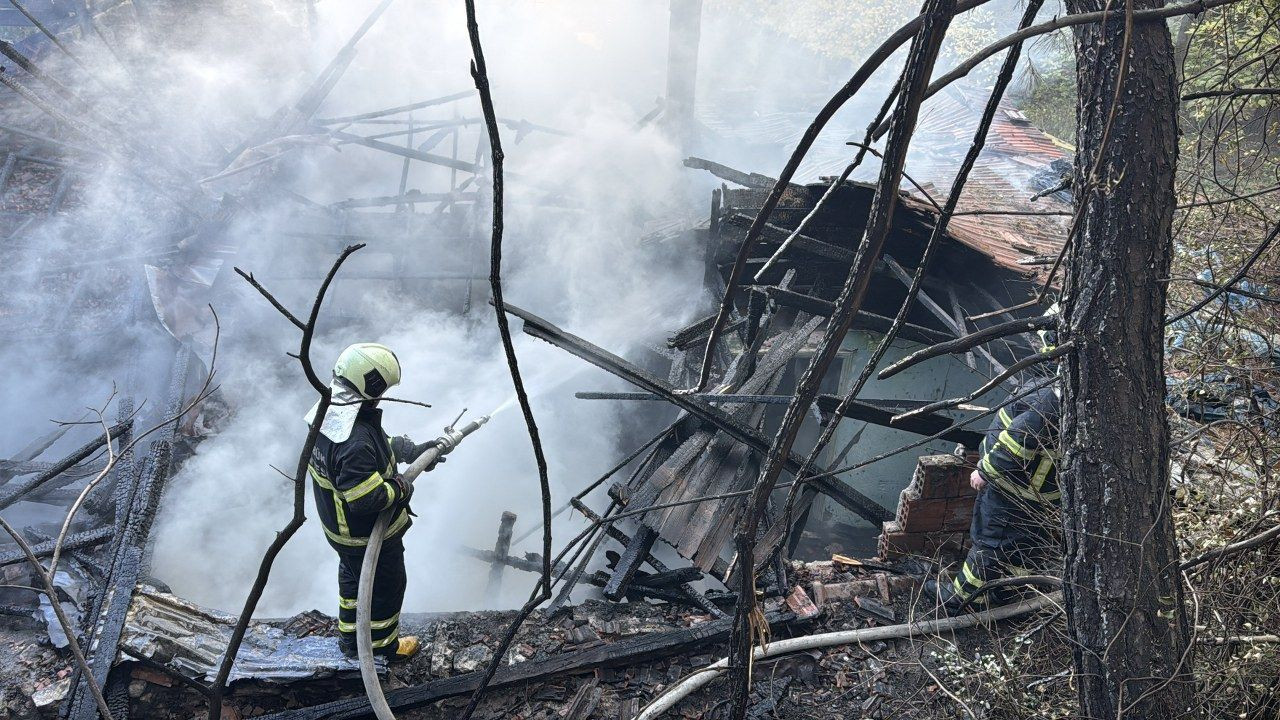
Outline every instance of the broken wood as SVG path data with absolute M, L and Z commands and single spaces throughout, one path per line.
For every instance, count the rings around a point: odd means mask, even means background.
M 610 600 L 617 601 L 621 599 L 639 567 L 649 554 L 652 547 L 657 538 L 657 532 L 648 526 L 641 524 L 626 546 L 622 555 L 604 590 L 605 597 Z
M 491 566 L 485 595 L 489 598 L 494 598 L 499 594 L 501 587 L 504 563 L 508 558 L 514 524 L 517 518 L 516 514 L 509 511 L 504 511 L 501 516 L 497 539 L 495 544 L 494 553 L 495 561 Z
M 678 393 L 663 381 L 617 356 L 579 337 L 562 330 L 549 322 L 518 307 L 508 304 L 505 310 L 524 321 L 524 332 L 557 346 L 650 392 L 656 393 L 691 414 L 723 431 L 735 439 L 762 453 L 767 453 L 771 443 L 756 431 L 741 425 L 720 410 L 694 396 Z M 875 524 L 892 518 L 890 512 L 869 498 L 834 477 L 824 476 L 812 479 L 813 485 L 844 507 Z M 799 469 L 802 460 L 797 456 L 789 455 L 785 462 L 786 469 L 793 473 Z
M 684 160 L 685 167 L 704 170 L 722 179 L 748 188 L 763 189 L 771 188 L 777 181 L 772 178 L 756 173 L 747 173 L 707 159 L 691 156 Z M 802 190 L 801 186 L 791 185 L 792 188 Z
M 601 517 L 580 500 L 575 499 L 572 505 L 594 523 L 601 525 L 608 536 L 621 544 L 624 548 L 630 545 L 631 539 L 620 529 L 616 527 L 616 523 Z M 722 612 L 702 594 L 686 583 L 677 585 L 674 589 L 696 606 L 718 617 L 724 616 Z M 655 571 L 662 573 L 670 571 L 669 567 L 651 554 L 647 554 L 646 561 Z
M 946 430 L 954 425 L 955 421 L 942 415 L 932 413 L 907 417 L 895 422 L 894 418 L 899 416 L 894 411 L 865 401 L 856 400 L 851 403 L 845 403 L 844 417 L 930 437 L 944 431 L 940 439 L 961 444 L 968 448 L 977 448 L 983 439 L 983 434 L 975 431 L 958 428 L 951 430 Z M 841 406 L 842 398 L 831 395 L 820 395 L 816 401 L 821 412 L 829 414 L 836 412 Z
M 104 527 L 71 535 L 66 538 L 61 546 L 63 551 L 85 548 L 99 545 L 111 539 L 114 533 L 114 527 Z M 20 551 L 9 551 L 0 554 L 0 567 L 15 564 L 25 561 L 26 555 Z M 52 555 L 55 549 L 55 540 L 50 540 L 32 546 L 31 551 L 37 558 Z
M 642 586 L 648 588 L 664 588 L 680 584 L 701 580 L 703 576 L 703 571 L 695 567 L 683 568 L 650 574 L 639 573 L 632 581 L 632 586 Z
M 814 315 L 830 317 L 835 309 L 834 303 L 807 295 L 773 286 L 763 286 L 763 291 L 772 299 L 783 305 L 795 308 Z M 902 337 L 920 342 L 932 343 L 954 339 L 950 334 L 934 329 L 909 323 L 904 323 L 899 333 Z M 884 333 L 888 331 L 894 321 L 890 318 L 863 310 L 859 310 L 852 325 L 877 332 Z
M 492 689 L 544 681 L 567 675 L 584 673 L 603 668 L 632 667 L 658 659 L 684 653 L 722 641 L 728 636 L 731 619 L 721 618 L 678 630 L 643 634 L 543 660 L 501 666 L 489 684 Z M 477 671 L 387 692 L 387 704 L 394 710 L 407 710 L 424 706 L 445 698 L 470 693 L 478 686 L 483 672 Z M 366 698 L 358 697 L 267 715 L 262 720 L 354 720 L 369 716 L 370 707 Z M 774 613 L 766 614 L 768 622 L 776 629 L 790 626 L 797 622 L 792 613 Z
M 98 436 L 35 477 L 11 488 L 0 499 L 0 510 L 6 509 L 33 491 L 87 458 L 107 443 L 132 427 L 133 420 L 131 418 L 109 428 L 103 435 Z

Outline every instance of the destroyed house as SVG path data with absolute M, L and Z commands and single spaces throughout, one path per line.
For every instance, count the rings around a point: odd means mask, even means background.
M 673 399 L 684 411 L 627 479 L 612 486 L 609 512 L 640 512 L 618 559 L 608 589 L 620 598 L 630 576 L 660 538 L 703 571 L 723 579 L 728 570 L 741 492 L 752 487 L 783 411 L 820 338 L 860 241 L 875 190 L 871 183 L 845 182 L 783 249 L 784 242 L 818 204 L 833 179 L 789 186 L 750 256 L 726 337 L 715 353 L 710 390 Z M 1019 360 L 1040 350 L 1035 334 L 1024 334 L 965 353 L 932 358 L 884 381 L 872 377 L 817 460 L 815 472 L 856 464 L 936 434 L 921 447 L 815 481 L 800 493 L 787 530 L 787 557 L 829 557 L 832 552 L 868 553 L 878 541 L 884 554 L 961 549 L 966 539 L 972 503 L 966 461 L 951 456 L 960 449 L 973 454 L 990 419 L 952 428 L 1039 375 L 1019 375 L 953 411 L 923 414 L 895 422 L 891 418 L 939 399 L 968 396 Z M 1014 109 L 1004 106 L 923 279 L 922 289 L 879 368 L 918 349 L 1028 314 L 1006 311 L 1039 293 L 1047 269 L 1061 250 L 1071 198 L 1054 187 L 1068 162 L 1066 147 L 1035 129 Z M 887 243 L 862 307 L 826 379 L 812 416 L 806 421 L 782 482 L 789 482 L 888 329 L 906 294 L 940 212 L 951 178 L 929 178 L 930 157 L 941 167 L 958 166 L 977 118 L 957 94 L 951 94 L 920 121 L 925 172 L 903 186 Z M 685 165 L 711 172 L 726 182 L 712 194 L 709 220 L 694 232 L 695 246 L 705 251 L 706 281 L 714 296 L 722 294 L 738 249 L 775 181 L 697 157 Z M 619 374 L 653 393 L 695 385 L 713 315 L 670 336 L 671 365 L 665 383 L 634 368 Z M 586 342 L 528 316 L 526 330 L 607 368 Z M 593 399 L 656 399 L 657 395 L 641 393 L 579 393 Z M 780 523 L 785 490 L 772 497 L 770 523 Z

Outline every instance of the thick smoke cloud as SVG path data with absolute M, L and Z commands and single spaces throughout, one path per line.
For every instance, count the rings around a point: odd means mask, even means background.
M 708 309 L 701 252 L 664 238 L 663 226 L 704 220 L 713 179 L 681 168 L 682 154 L 658 123 L 638 123 L 666 90 L 667 3 L 644 0 L 481 3 L 481 23 L 498 115 L 558 129 L 566 135 L 502 129 L 509 172 L 504 280 L 508 299 L 624 356 L 641 359 L 669 333 Z M 6 307 L 22 307 L 42 344 L 38 363 L 25 342 L 0 349 L 0 374 L 12 402 L 0 411 L 0 449 L 12 454 L 53 418 L 73 417 L 117 387 L 147 401 L 152 419 L 164 400 L 173 341 L 157 323 L 139 262 L 164 267 L 194 245 L 189 228 L 163 199 L 137 181 L 124 160 L 95 162 L 76 185 L 76 206 L 6 253 L 11 281 L 3 291 Z M 264 549 L 291 513 L 291 475 L 306 430 L 301 417 L 315 398 L 288 352 L 296 350 L 297 331 L 224 266 L 209 296 L 223 321 L 216 382 L 232 416 L 220 432 L 202 441 L 171 480 L 155 532 L 152 574 L 196 602 L 227 609 L 240 607 Z M 151 19 L 165 32 L 119 31 L 121 53 L 145 59 L 127 79 L 101 47 L 81 51 L 108 87 L 145 87 L 140 106 L 126 112 L 124 93 L 105 93 L 69 63 L 50 58 L 48 67 L 91 100 L 100 119 L 151 118 L 136 135 L 165 162 L 209 179 L 221 169 L 213 144 L 231 150 L 301 94 L 376 4 L 373 0 L 327 0 L 310 19 L 302 2 L 225 0 Z M 481 414 L 506 403 L 512 393 L 487 298 L 487 223 L 481 219 L 471 248 L 455 232 L 414 225 L 421 242 L 375 237 L 347 265 L 326 304 L 312 357 L 322 374 L 348 342 L 372 340 L 391 344 L 405 363 L 405 382 L 392 394 L 433 404 L 432 409 L 387 405 L 387 431 L 428 440 L 462 409 Z M 798 133 L 847 73 L 848 61 L 815 54 L 756 24 L 748 3 L 708 3 L 699 65 L 700 153 L 746 170 L 775 174 Z M 293 310 L 302 313 L 343 241 L 326 242 L 294 223 L 299 199 L 321 204 L 398 192 L 402 159 L 306 131 L 283 147 L 261 148 L 246 161 L 283 150 L 278 159 L 204 185 L 211 203 L 226 195 L 249 206 L 224 233 L 231 263 L 255 272 Z M 480 604 L 486 568 L 456 552 L 457 545 L 491 546 L 501 510 L 516 510 L 523 530 L 539 516 L 536 473 L 520 413 L 508 409 L 421 483 L 416 497 L 417 524 L 407 538 L 410 581 L 407 610 L 472 609 Z M 328 118 L 408 103 L 470 89 L 469 49 L 461 3 L 399 0 L 360 43 L 354 62 L 317 114 Z M 548 345 L 517 335 L 517 349 L 547 450 L 556 506 L 643 439 L 631 431 L 653 407 L 574 400 L 574 390 L 624 389 L 617 380 Z M 335 561 L 313 516 L 278 559 L 259 613 L 279 616 L 312 607 L 333 610 Z M 848 156 L 843 140 L 865 126 L 897 69 L 892 62 L 842 115 L 800 175 L 807 180 L 838 170 Z M 449 188 L 450 170 L 414 162 L 406 186 L 434 192 Z M 88 239 L 101 258 L 125 257 L 63 283 L 53 269 L 84 260 Z M 415 121 L 479 117 L 475 97 L 415 113 Z M 534 578 L 510 572 L 498 605 L 518 604 Z M 466 282 L 421 278 L 460 266 L 477 275 L 468 314 Z M 460 135 L 461 158 L 472 161 L 482 126 L 471 122 Z M 91 429 L 70 432 L 50 454 L 85 441 Z M 206 327 L 196 346 L 208 361 L 209 318 L 191 310 Z M 354 124 L 344 131 L 368 135 L 395 127 Z M 37 509 L 23 503 L 10 510 L 30 523 Z M 559 536 L 582 525 L 567 517 L 556 525 Z M 516 551 L 540 549 L 532 538 Z
M 640 239 L 650 222 L 689 214 L 674 189 L 685 183 L 678 151 L 656 126 L 638 130 L 636 120 L 661 91 L 664 11 L 647 3 L 584 5 L 554 9 L 532 2 L 485 19 L 485 38 L 500 115 L 562 129 L 569 137 L 533 135 L 518 142 L 506 132 L 509 196 L 505 284 L 507 297 L 615 351 L 630 355 L 690 318 L 702 298 L 701 267 L 696 256 L 679 257 Z M 235 415 L 228 428 L 203 442 L 170 487 L 158 533 L 153 572 L 187 598 L 218 607 L 237 606 L 252 580 L 261 551 L 290 514 L 291 484 L 268 466 L 293 469 L 305 429 L 300 417 L 313 400 L 301 376 L 282 355 L 296 343 L 294 330 L 268 314 L 247 310 L 271 330 L 251 329 L 256 341 L 229 349 L 219 380 Z M 461 283 L 444 281 L 410 292 L 394 282 L 356 288 L 353 281 L 338 285 L 328 310 L 357 318 L 320 337 L 314 357 L 325 368 L 348 341 L 376 340 L 394 347 L 405 365 L 405 380 L 393 395 L 432 403 L 432 410 L 390 403 L 384 411 L 387 431 L 427 440 L 464 407 L 477 415 L 505 403 L 512 391 L 488 306 L 459 315 Z M 414 503 L 418 518 L 406 541 L 410 563 L 409 610 L 467 609 L 480 603 L 486 568 L 456 551 L 458 545 L 491 546 L 501 510 L 516 510 L 524 528 L 538 517 L 538 490 L 529 442 L 518 410 L 507 410 L 420 483 Z M 468 87 L 464 20 L 455 4 L 406 4 L 393 8 L 361 45 L 360 56 L 321 113 L 337 114 L 404 103 Z M 517 336 L 517 348 L 546 446 L 558 503 L 614 460 L 626 407 L 574 400 L 573 390 L 617 387 L 617 381 L 550 346 Z M 296 191 L 320 202 L 392 192 L 400 162 L 359 147 L 315 148 L 293 173 Z M 334 559 L 312 519 L 279 559 L 260 612 L 268 615 L 333 605 Z M 345 3 L 321 8 L 318 47 L 334 48 L 363 18 L 370 3 Z M 277 267 L 280 257 L 300 258 L 317 275 L 329 259 L 282 247 L 288 240 L 258 229 L 254 242 L 270 242 Z M 416 167 L 408 187 L 438 188 L 443 171 Z M 528 578 L 508 578 L 503 604 L 515 604 L 528 590 Z M 431 252 L 399 260 L 426 273 L 442 263 Z M 306 303 L 306 283 L 288 287 L 292 307 Z M 474 99 L 458 105 L 462 115 L 478 115 Z M 430 309 L 452 294 L 452 311 Z M 242 287 L 239 302 L 263 304 Z M 479 127 L 462 137 L 469 152 Z M 328 52 L 317 50 L 312 62 L 324 62 Z M 477 268 L 488 270 L 484 248 Z M 384 251 L 375 241 L 363 253 Z M 538 202 L 554 195 L 556 208 Z

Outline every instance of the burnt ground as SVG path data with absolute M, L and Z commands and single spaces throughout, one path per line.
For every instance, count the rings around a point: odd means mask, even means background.
M 1018 633 L 1047 624 L 1040 618 L 928 640 L 879 642 L 800 653 L 756 664 L 752 718 L 943 718 L 968 716 L 952 696 L 998 697 L 993 688 L 1005 681 L 990 660 L 969 662 L 998 644 L 1008 647 Z M 476 717 L 533 719 L 602 718 L 629 720 L 643 705 L 689 673 L 724 656 L 722 642 L 650 662 L 567 675 L 490 691 Z M 526 623 L 513 646 L 513 661 L 538 661 L 651 633 L 669 631 L 710 621 L 710 617 L 669 605 L 590 601 L 549 616 L 536 612 Z M 508 611 L 406 616 L 403 626 L 428 644 L 414 661 L 393 667 L 383 684 L 389 690 L 482 669 L 514 613 Z M 18 622 L 0 636 L 0 649 L 14 659 L 0 669 L 0 718 L 40 717 L 29 696 L 44 688 L 45 717 L 51 717 L 58 682 L 67 677 L 70 658 L 51 649 L 33 621 Z M 280 684 L 246 681 L 233 685 L 225 718 L 253 717 L 363 694 L 358 677 Z M 132 665 L 131 716 L 137 718 L 204 718 L 204 698 L 160 668 Z M 773 639 L 892 623 L 867 613 L 852 600 L 830 600 L 817 618 L 776 629 Z M 666 717 L 717 718 L 728 712 L 724 680 L 718 680 L 670 710 Z M 456 717 L 468 699 L 461 694 L 418 709 L 397 712 L 398 718 L 432 720 Z M 891 606 L 895 623 L 909 618 L 913 593 L 898 591 Z M 314 611 L 302 615 L 311 631 L 327 634 L 335 630 Z M 834 582 L 858 577 L 855 571 L 832 572 L 827 562 L 822 575 Z M 1003 713 L 996 707 L 976 708 L 982 717 L 1022 717 L 1020 713 Z M 812 578 L 802 569 L 794 579 L 807 588 Z M 1053 633 L 1040 631 L 1036 639 L 1053 641 Z M 962 651 L 948 651 L 951 641 Z

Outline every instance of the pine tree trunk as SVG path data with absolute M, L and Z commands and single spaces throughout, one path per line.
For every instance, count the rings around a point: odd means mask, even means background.
M 1168 488 L 1169 432 L 1164 408 L 1163 323 L 1170 258 L 1177 142 L 1175 64 L 1168 29 L 1163 21 L 1133 25 L 1123 89 L 1116 94 L 1125 35 L 1125 5 L 1110 3 L 1114 19 L 1103 25 L 1083 25 L 1075 30 L 1079 100 L 1075 193 L 1084 210 L 1070 259 L 1065 289 L 1065 323 L 1076 350 L 1068 356 L 1063 402 L 1065 591 L 1082 717 L 1099 719 L 1188 717 L 1191 691 L 1186 625 Z M 1067 0 L 1071 13 L 1104 10 L 1104 0 Z M 1163 0 L 1133 0 L 1133 10 L 1163 6 Z M 1114 97 L 1120 103 L 1109 121 Z

